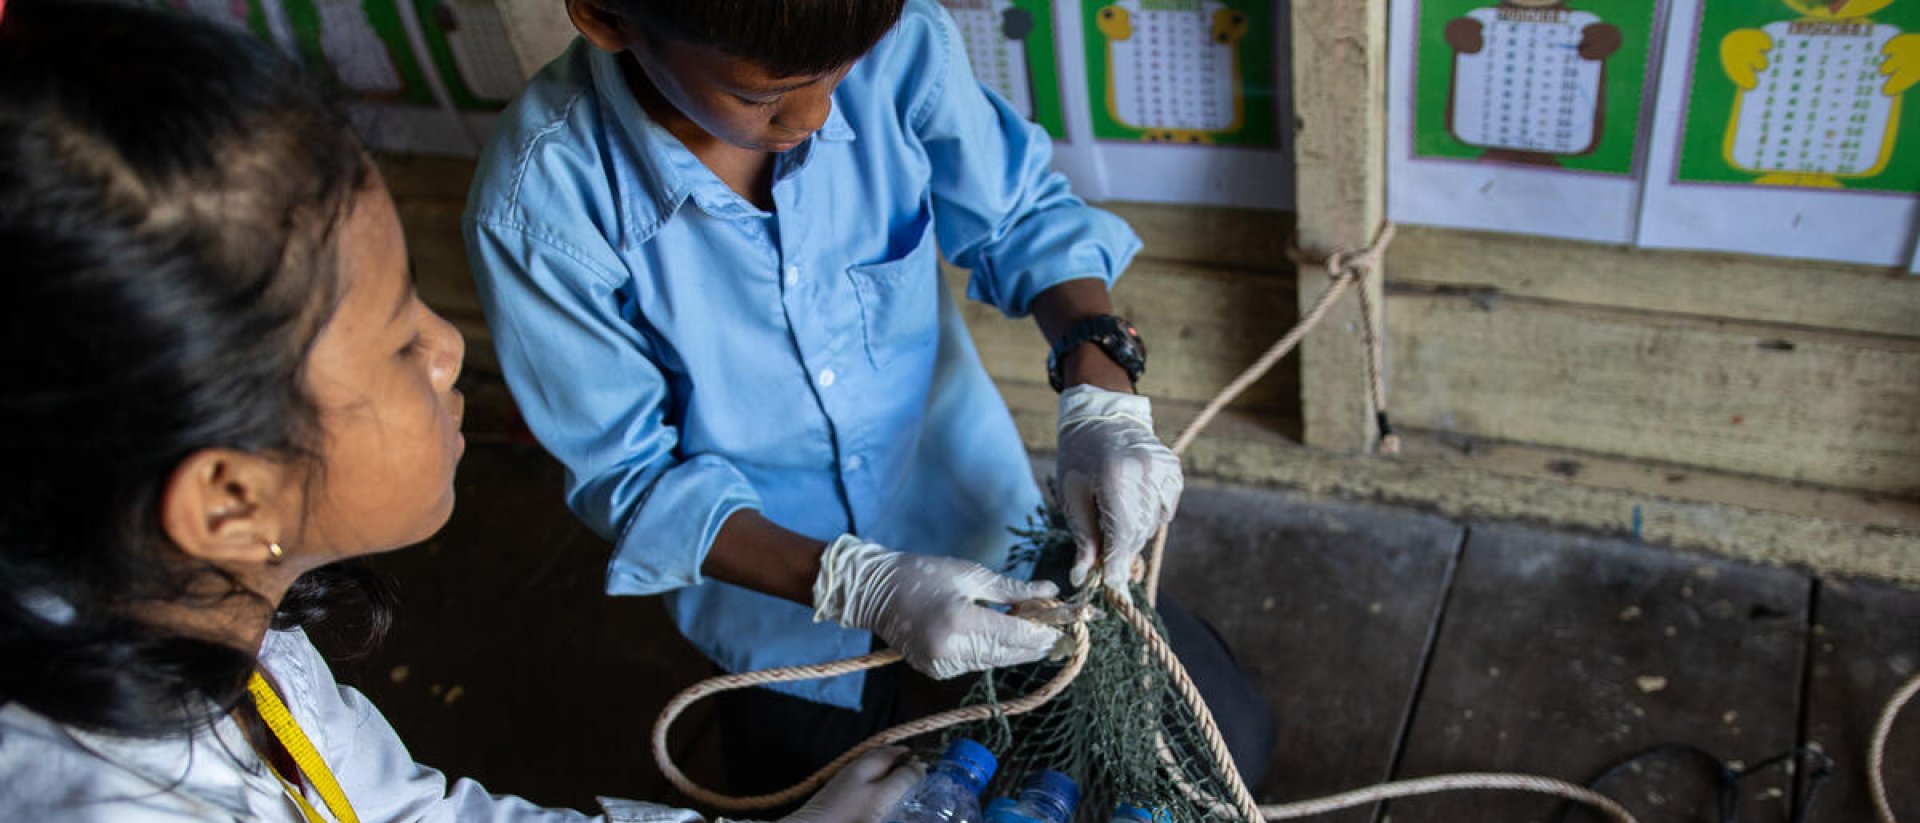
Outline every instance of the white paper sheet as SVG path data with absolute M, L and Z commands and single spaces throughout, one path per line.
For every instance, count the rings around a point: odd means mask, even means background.
M 1082 5 L 1070 0 L 1055 0 L 1054 7 L 1055 29 L 1060 39 L 1060 76 L 1068 137 L 1055 143 L 1054 167 L 1070 177 L 1076 193 L 1088 199 L 1224 206 L 1281 210 L 1293 207 L 1295 181 L 1292 145 L 1292 96 L 1289 9 L 1287 2 L 1273 2 L 1274 73 L 1271 104 L 1277 112 L 1276 145 L 1269 147 L 1173 144 L 1094 139 L 1090 90 Z
M 1480 7 L 1395 0 L 1391 3 L 1388 90 L 1388 215 L 1397 222 L 1553 236 L 1599 242 L 1631 242 L 1639 203 L 1638 146 L 1644 112 L 1603 96 L 1604 72 L 1653 72 L 1643 65 L 1629 63 L 1633 54 L 1656 53 L 1651 48 L 1623 50 L 1598 60 L 1582 56 L 1581 41 L 1588 27 L 1614 23 L 1587 11 L 1497 9 L 1497 0 L 1488 0 Z M 1449 61 L 1421 60 L 1419 47 L 1453 48 L 1432 36 L 1449 22 L 1445 17 L 1475 22 L 1482 44 L 1478 52 L 1453 52 Z M 1614 168 L 1581 170 L 1573 159 L 1595 151 L 1608 118 L 1627 118 L 1611 127 L 1606 139 L 1634 144 L 1614 146 Z M 1649 38 L 1661 21 L 1658 5 L 1649 0 L 1633 12 L 1638 21 L 1623 26 L 1627 37 Z M 1417 145 L 1432 142 L 1434 132 L 1458 142 L 1450 156 L 1418 153 Z M 1419 77 L 1422 66 L 1430 70 L 1449 65 L 1450 77 Z M 1422 94 L 1430 97 L 1427 123 L 1420 120 Z

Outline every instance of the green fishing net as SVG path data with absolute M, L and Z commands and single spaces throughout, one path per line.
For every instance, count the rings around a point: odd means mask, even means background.
M 940 744 L 965 736 L 985 745 L 1000 763 L 985 797 L 1017 796 L 1021 785 L 1036 771 L 1049 768 L 1071 777 L 1082 790 L 1075 823 L 1107 823 L 1120 803 L 1153 811 L 1155 820 L 1169 823 L 1238 820 L 1229 783 L 1209 753 L 1196 715 L 1174 685 L 1170 675 L 1149 653 L 1147 641 L 1134 627 L 1107 608 L 1086 623 L 1091 646 L 1083 669 L 1067 688 L 1047 704 L 1017 717 L 1003 715 L 945 730 Z M 1060 673 L 1063 662 L 1047 662 L 986 672 L 971 688 L 965 704 L 999 705 L 1037 691 Z M 1073 541 L 1063 515 L 1051 507 L 1033 517 L 1013 560 L 1064 569 L 1072 561 Z M 1132 597 L 1164 641 L 1165 629 L 1137 583 Z

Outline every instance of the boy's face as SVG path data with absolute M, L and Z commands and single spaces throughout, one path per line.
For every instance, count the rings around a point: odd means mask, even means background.
M 647 42 L 642 40 L 627 48 L 650 83 L 678 113 L 715 138 L 742 149 L 779 153 L 795 148 L 825 123 L 832 106 L 831 95 L 852 65 L 811 76 L 775 76 L 753 62 L 709 48 L 675 42 Z

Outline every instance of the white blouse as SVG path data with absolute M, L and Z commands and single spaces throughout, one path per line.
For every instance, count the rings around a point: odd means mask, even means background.
M 273 823 L 305 823 L 300 811 L 230 717 L 190 738 L 142 739 L 96 734 L 61 725 L 15 703 L 0 710 L 0 819 L 56 823 L 176 823 L 180 821 L 263 821 Z M 604 816 L 591 818 L 570 810 L 541 808 L 515 796 L 491 795 L 470 779 L 450 782 L 438 771 L 415 763 L 389 723 L 359 691 L 339 685 L 303 631 L 267 634 L 259 656 L 292 714 L 334 774 L 363 823 L 431 822 L 486 823 L 698 823 L 702 818 L 690 811 L 612 798 L 600 798 Z M 317 810 L 326 808 L 306 780 L 306 798 Z

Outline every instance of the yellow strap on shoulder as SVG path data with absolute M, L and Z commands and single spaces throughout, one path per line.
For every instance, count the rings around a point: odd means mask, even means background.
M 351 807 L 344 792 L 310 740 L 300 728 L 285 705 L 265 678 L 257 670 L 249 677 L 248 690 L 262 719 L 294 761 L 300 772 L 314 788 L 338 823 L 360 823 Z M 302 795 L 298 788 L 282 780 L 310 823 L 327 823 Z

